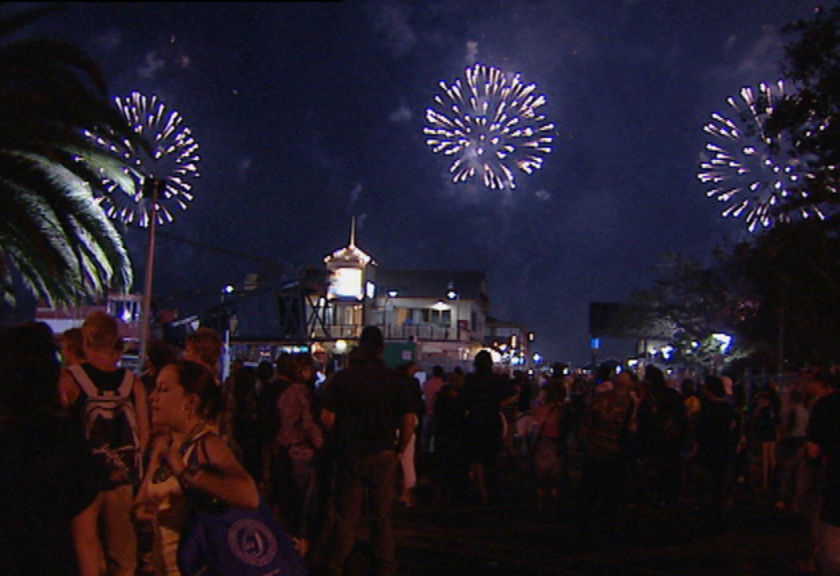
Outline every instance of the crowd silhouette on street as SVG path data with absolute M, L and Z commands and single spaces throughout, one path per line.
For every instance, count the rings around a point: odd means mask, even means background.
M 830 372 L 809 367 L 782 387 L 776 382 L 750 386 L 730 375 L 669 373 L 650 363 L 636 371 L 605 363 L 591 372 L 575 372 L 558 363 L 545 373 L 508 372 L 495 365 L 488 350 L 477 353 L 471 367 L 420 366 L 412 362 L 393 369 L 383 362 L 384 340 L 379 328 L 367 326 L 342 367 L 321 366 L 309 353 L 286 354 L 254 364 L 235 360 L 225 381 L 220 379 L 221 339 L 213 329 L 201 328 L 187 338 L 183 351 L 156 341 L 150 343 L 142 375 L 120 367 L 122 351 L 116 319 L 94 312 L 81 327 L 57 336 L 42 322 L 6 328 L 0 334 L 0 401 L 4 463 L 1 567 L 9 574 L 181 574 L 177 549 L 191 519 L 189 511 L 207 499 L 252 509 L 264 504 L 280 522 L 310 574 L 340 575 L 356 544 L 360 522 L 369 528 L 371 571 L 388 576 L 399 574 L 394 508 L 487 506 L 513 487 L 504 485 L 511 472 L 528 479 L 529 493 L 517 495 L 523 506 L 533 505 L 540 517 L 575 523 L 581 547 L 593 547 L 634 525 L 640 510 L 660 515 L 664 522 L 689 522 L 697 536 L 727 533 L 732 505 L 744 490 L 755 490 L 768 505 L 809 519 L 814 553 L 800 560 L 803 573 L 840 574 L 840 401 Z M 90 404 L 98 394 L 123 397 L 108 440 L 92 434 Z

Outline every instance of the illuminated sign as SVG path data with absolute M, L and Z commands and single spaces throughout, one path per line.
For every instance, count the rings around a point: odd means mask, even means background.
M 364 295 L 363 291 L 362 270 L 358 268 L 342 267 L 332 271 L 328 295 L 329 298 L 351 299 L 362 300 Z

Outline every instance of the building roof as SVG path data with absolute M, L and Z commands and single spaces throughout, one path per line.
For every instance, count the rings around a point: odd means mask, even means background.
M 324 263 L 346 263 L 357 264 L 365 266 L 372 261 L 371 257 L 352 243 L 346 247 L 337 250 L 324 258 Z
M 398 298 L 445 298 L 448 290 L 454 290 L 462 300 L 473 300 L 489 302 L 487 290 L 486 276 L 483 271 L 471 270 L 399 270 L 378 268 L 375 272 L 374 281 L 377 285 L 377 294 L 382 294 L 395 289 Z
M 344 263 L 359 265 L 364 267 L 370 264 L 377 265 L 369 255 L 357 247 L 355 243 L 355 216 L 351 221 L 351 226 L 350 237 L 348 246 L 336 250 L 324 258 L 324 263 L 337 265 Z

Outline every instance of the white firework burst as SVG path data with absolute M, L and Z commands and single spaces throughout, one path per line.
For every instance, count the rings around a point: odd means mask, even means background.
M 730 112 L 725 114 L 715 112 L 711 114 L 712 121 L 703 126 L 703 131 L 714 138 L 705 145 L 705 153 L 696 177 L 707 186 L 706 195 L 726 205 L 720 214 L 725 217 L 744 218 L 748 231 L 753 232 L 760 226 L 765 228 L 796 218 L 826 218 L 818 205 L 808 203 L 807 181 L 813 178 L 805 162 L 794 154 L 794 147 L 781 134 L 768 132 L 767 122 L 778 104 L 786 98 L 783 81 L 772 84 L 759 84 L 757 91 L 750 87 L 741 88 L 739 100 L 731 96 L 727 100 Z M 798 203 L 795 209 L 781 211 L 784 203 Z
M 529 174 L 542 167 L 544 156 L 552 151 L 554 125 L 539 110 L 546 102 L 545 96 L 537 93 L 536 84 L 524 84 L 519 74 L 508 76 L 498 68 L 477 64 L 465 70 L 463 80 L 459 78 L 449 85 L 442 81 L 438 84 L 442 92 L 434 97 L 435 107 L 426 109 L 425 142 L 434 152 L 454 157 L 449 168 L 453 182 L 464 182 L 480 174 L 485 186 L 492 189 L 516 188 L 516 170 Z
M 97 199 L 109 215 L 128 223 L 136 223 L 146 228 L 154 217 L 159 225 L 174 220 L 172 210 L 176 207 L 185 211 L 194 197 L 192 192 L 193 182 L 200 174 L 198 168 L 199 163 L 198 144 L 180 113 L 169 109 L 156 97 L 134 92 L 124 98 L 116 98 L 116 103 L 128 126 L 148 143 L 149 149 L 136 146 L 126 138 L 117 137 L 113 130 L 104 135 L 88 131 L 85 135 L 127 162 L 120 175 L 101 169 L 100 174 L 106 194 Z

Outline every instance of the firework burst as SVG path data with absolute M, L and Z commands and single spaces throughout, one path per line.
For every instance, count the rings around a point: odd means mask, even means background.
M 449 85 L 442 81 L 438 84 L 442 92 L 434 97 L 435 107 L 427 109 L 424 133 L 427 137 L 426 143 L 434 152 L 454 157 L 450 167 L 453 182 L 463 182 L 480 174 L 486 187 L 493 189 L 516 188 L 515 170 L 529 174 L 543 166 L 543 156 L 551 152 L 554 127 L 539 110 L 546 102 L 545 96 L 537 93 L 537 85 L 523 83 L 519 74 L 510 77 L 497 68 L 477 64 L 465 70 L 463 80 L 459 78 Z
M 748 231 L 753 232 L 760 226 L 766 228 L 795 217 L 824 219 L 825 215 L 817 205 L 808 203 L 807 183 L 814 177 L 803 161 L 794 154 L 794 147 L 781 134 L 768 132 L 767 123 L 778 103 L 786 98 L 783 81 L 773 84 L 759 84 L 757 92 L 751 87 L 741 88 L 739 100 L 731 96 L 727 100 L 731 113 L 726 115 L 715 112 L 711 114 L 712 120 L 702 128 L 714 141 L 707 142 L 697 178 L 709 187 L 705 195 L 727 205 L 720 213 L 725 217 L 744 217 Z M 796 203 L 796 209 L 782 210 L 784 203 Z
M 178 111 L 168 109 L 156 96 L 147 96 L 134 91 L 128 97 L 116 99 L 116 104 L 129 127 L 148 143 L 148 148 L 140 147 L 125 138 L 120 138 L 111 130 L 106 136 L 88 131 L 84 134 L 112 153 L 121 157 L 127 164 L 120 171 L 101 169 L 99 173 L 106 193 L 97 199 L 109 215 L 129 223 L 137 222 L 141 227 L 147 227 L 154 216 L 158 224 L 171 222 L 174 218 L 172 211 L 175 207 L 185 210 L 193 199 L 192 189 L 193 181 L 199 177 L 198 165 L 200 161 L 197 142 Z

